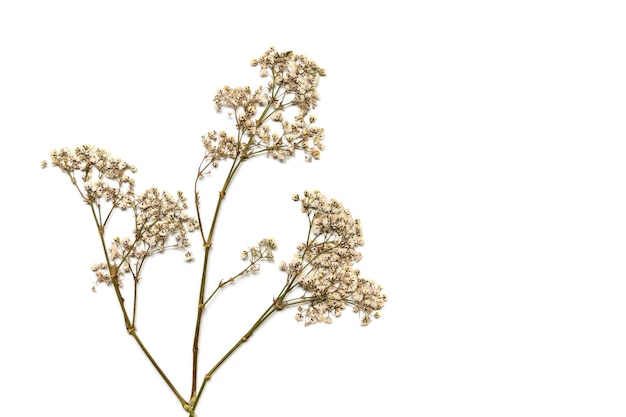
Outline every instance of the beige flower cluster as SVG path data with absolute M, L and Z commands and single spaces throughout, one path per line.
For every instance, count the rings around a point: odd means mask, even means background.
M 150 188 L 142 194 L 135 197 L 133 209 L 135 217 L 134 239 L 116 237 L 108 248 L 108 260 L 119 284 L 123 284 L 121 280 L 125 274 L 132 273 L 133 279 L 138 280 L 144 263 L 148 256 L 161 252 L 167 249 L 176 249 L 185 251 L 185 259 L 191 262 L 193 255 L 187 248 L 191 245 L 186 234 L 198 229 L 198 221 L 186 213 L 187 204 L 182 192 L 178 192 L 176 198 L 166 192 L 161 192 L 155 188 Z M 92 270 L 96 273 L 97 283 L 111 284 L 110 271 L 106 263 L 93 265 Z
M 354 264 L 360 260 L 362 256 L 356 249 L 364 244 L 360 221 L 353 218 L 349 210 L 336 200 L 329 200 L 318 191 L 307 191 L 301 200 L 302 210 L 309 218 L 309 234 L 307 242 L 299 245 L 298 250 L 291 263 L 281 263 L 281 269 L 288 273 L 288 282 L 297 283 L 305 292 L 300 300 L 309 303 L 307 307 L 298 306 L 297 320 L 304 321 L 306 326 L 320 322 L 331 323 L 331 316 L 338 317 L 348 305 L 352 306 L 353 311 L 361 315 L 361 325 L 368 325 L 371 321 L 371 317 L 379 318 L 379 311 L 386 301 L 386 296 L 381 293 L 382 287 L 371 280 L 360 277 L 360 271 L 354 268 Z M 294 200 L 300 200 L 299 196 L 294 196 Z M 300 303 L 296 301 L 288 304 Z
M 68 174 L 73 184 L 77 186 L 85 202 L 90 204 L 99 201 L 101 198 L 124 210 L 133 206 L 134 180 L 127 174 L 136 172 L 136 168 L 117 157 L 114 157 L 104 150 L 91 145 L 83 145 L 72 150 L 68 148 L 51 151 L 51 163 Z M 82 183 L 82 189 L 79 185 L 76 176 L 77 172 Z M 47 163 L 43 162 L 41 166 L 45 167 Z
M 244 274 L 251 273 L 258 273 L 260 269 L 259 261 L 264 260 L 273 261 L 274 259 L 273 250 L 277 249 L 277 244 L 273 238 L 266 238 L 261 240 L 257 246 L 250 247 L 248 250 L 244 250 L 241 254 L 241 259 L 250 262 L 249 266 L 244 270 Z
M 238 116 L 237 123 L 244 125 L 247 120 L 252 116 L 256 114 L 257 106 L 262 106 L 267 104 L 268 98 L 267 92 L 263 91 L 261 87 L 257 88 L 253 94 L 249 86 L 232 88 L 227 85 L 218 90 L 214 98 L 214 100 L 217 111 L 221 111 L 223 107 L 230 108 L 235 111 L 240 108 L 244 111 Z
M 271 76 L 272 78 L 269 82 L 269 89 L 273 91 L 275 89 L 283 89 L 282 96 L 290 98 L 290 103 L 300 108 L 302 117 L 311 109 L 315 108 L 319 100 L 319 96 L 317 92 L 320 76 L 326 76 L 325 70 L 319 67 L 316 63 L 305 56 L 296 54 L 291 51 L 279 53 L 274 48 L 270 48 L 257 60 L 252 60 L 252 66 L 260 66 L 260 75 L 263 77 Z
M 179 191 L 176 198 L 167 192 L 161 192 L 155 188 L 151 188 L 135 198 L 135 216 L 136 220 L 135 239 L 138 244 L 142 244 L 148 254 L 159 252 L 169 247 L 184 249 L 190 244 L 186 233 L 196 230 L 198 226 L 198 221 L 186 213 L 188 206 L 183 193 Z M 186 258 L 190 259 L 189 251 Z
M 190 244 L 186 234 L 198 228 L 198 220 L 186 214 L 187 202 L 181 191 L 176 197 L 152 187 L 141 194 L 135 194 L 134 179 L 127 174 L 136 172 L 136 168 L 103 150 L 91 145 L 83 145 L 72 150 L 67 148 L 51 151 L 51 164 L 66 172 L 86 203 L 92 206 L 99 229 L 103 235 L 105 227 L 115 208 L 132 211 L 135 217 L 134 222 L 135 226 L 133 239 L 116 237 L 107 249 L 107 262 L 92 265 L 92 269 L 96 275 L 96 282 L 111 285 L 115 278 L 120 285 L 119 278 L 130 272 L 137 280 L 146 257 L 169 248 L 184 250 L 186 259 L 191 260 L 194 256 L 186 249 Z M 102 201 L 110 203 L 108 214 L 102 212 Z
M 244 159 L 263 154 L 280 161 L 290 158 L 299 150 L 304 151 L 306 161 L 318 159 L 323 148 L 324 129 L 314 125 L 315 117 L 309 115 L 309 111 L 315 107 L 319 98 L 317 90 L 319 78 L 326 73 L 314 62 L 304 56 L 288 52 L 278 53 L 272 48 L 251 63 L 261 66 L 261 77 L 272 76 L 267 88 L 235 87 L 225 86 L 219 89 L 214 97 L 215 106 L 218 111 L 228 109 L 229 115 L 235 118 L 238 135 L 230 135 L 223 132 L 210 131 L 201 138 L 206 150 L 205 158 L 206 164 L 202 174 L 207 174 L 221 159 Z M 298 114 L 291 119 L 286 116 L 290 108 L 298 108 Z
M 96 282 L 91 290 L 95 291 L 98 284 L 112 285 L 114 281 L 121 287 L 123 287 L 123 276 L 131 272 L 135 280 L 138 280 L 143 263 L 147 255 L 136 248 L 133 242 L 130 238 L 123 238 L 116 237 L 108 248 L 108 262 L 102 262 L 92 265 L 91 270 L 96 274 Z
M 133 279 L 138 280 L 144 263 L 147 257 L 153 254 L 161 252 L 169 248 L 185 250 L 185 258 L 188 262 L 193 259 L 193 254 L 186 249 L 190 244 L 186 234 L 198 228 L 198 221 L 186 214 L 187 205 L 185 198 L 180 191 L 176 199 L 167 192 L 159 192 L 157 188 L 152 188 L 135 197 L 133 210 L 135 215 L 135 222 L 134 239 L 116 237 L 108 248 L 108 262 L 111 268 L 105 263 L 93 264 L 92 269 L 96 275 L 96 284 L 103 283 L 108 285 L 112 284 L 112 273 L 121 287 L 124 274 L 132 273 Z
M 316 120 L 314 116 L 304 117 L 298 117 L 292 122 L 283 119 L 283 113 L 276 113 L 274 119 L 281 123 L 282 134 L 271 134 L 260 135 L 263 144 L 272 158 L 282 161 L 290 157 L 294 156 L 297 150 L 302 150 L 307 161 L 320 158 L 321 153 L 324 149 L 324 131 L 321 127 L 312 125 Z

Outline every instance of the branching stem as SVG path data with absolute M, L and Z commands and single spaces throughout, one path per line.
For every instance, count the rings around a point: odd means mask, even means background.
M 123 295 L 122 296 L 117 275 L 117 266 L 111 263 L 106 246 L 104 235 L 104 227 L 99 221 L 98 217 L 92 203 L 90 204 L 96 225 L 97 225 L 101 243 L 105 256 L 111 279 L 120 308 L 122 312 L 126 328 L 128 332 L 135 340 L 141 349 L 162 378 L 180 402 L 183 407 L 188 406 L 188 404 L 181 395 L 161 368 L 142 342 L 135 330 L 125 307 Z

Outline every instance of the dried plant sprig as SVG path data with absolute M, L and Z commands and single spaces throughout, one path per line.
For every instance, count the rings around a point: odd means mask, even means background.
M 296 320 L 304 321 L 305 326 L 321 322 L 331 323 L 330 315 L 338 317 L 347 305 L 353 306 L 353 311 L 361 315 L 361 325 L 366 326 L 371 322 L 371 317 L 378 318 L 387 298 L 382 292 L 382 287 L 371 280 L 358 277 L 361 273 L 352 266 L 363 257 L 355 248 L 363 245 L 362 232 L 359 220 L 352 217 L 349 210 L 336 200 L 328 200 L 320 191 L 305 191 L 302 201 L 297 193 L 292 196 L 292 200 L 301 202 L 303 211 L 309 217 L 309 227 L 306 242 L 299 245 L 293 260 L 289 263 L 282 261 L 279 265 L 280 270 L 287 273 L 287 279 L 282 289 L 272 302 L 251 327 L 215 365 L 205 374 L 196 398 L 200 396 L 216 371 L 239 347 L 246 343 L 258 328 L 275 313 L 293 307 L 297 308 Z M 304 289 L 304 294 L 290 299 L 291 294 L 299 289 Z M 318 275 L 318 280 L 308 278 L 312 276 Z M 308 303 L 306 309 L 301 306 Z M 343 255 L 345 259 L 339 259 Z
M 305 191 L 304 198 L 292 197 L 296 201 L 301 201 L 302 210 L 309 218 L 309 232 L 306 242 L 298 245 L 296 254 L 291 262 L 281 262 L 280 269 L 287 273 L 287 280 L 289 288 L 299 287 L 304 290 L 304 294 L 298 298 L 285 301 L 286 305 L 298 305 L 297 320 L 309 325 L 322 322 L 332 323 L 331 316 L 339 317 L 347 305 L 351 305 L 354 312 L 361 314 L 361 325 L 370 324 L 372 316 L 378 318 L 387 298 L 382 292 L 382 287 L 371 280 L 360 277 L 360 271 L 354 268 L 354 264 L 361 260 L 362 254 L 356 249 L 364 244 L 360 220 L 353 218 L 349 210 L 344 207 L 342 203 L 334 199 L 329 200 L 319 191 Z M 301 303 L 309 303 L 304 308 Z
M 260 67 L 260 76 L 269 78 L 266 87 L 222 87 L 217 92 L 213 99 L 218 112 L 225 109 L 234 120 L 236 132 L 232 133 L 210 131 L 202 137 L 204 152 L 197 173 L 194 190 L 195 217 L 189 215 L 187 201 L 181 191 L 174 195 L 152 187 L 141 193 L 135 193 L 135 182 L 131 175 L 136 171 L 135 167 L 92 145 L 51 151 L 51 163 L 66 173 L 93 214 L 105 260 L 92 266 L 97 282 L 113 287 L 128 331 L 177 398 L 187 415 L 195 417 L 198 404 L 207 383 L 226 360 L 274 313 L 293 307 L 297 308 L 296 318 L 308 325 L 320 322 L 329 323 L 349 306 L 360 315 L 362 325 L 370 324 L 371 317 L 377 318 L 386 300 L 381 287 L 373 281 L 362 278 L 354 266 L 362 257 L 357 248 L 363 245 L 361 225 L 340 202 L 328 199 L 318 191 L 306 191 L 303 198 L 294 193 L 292 199 L 301 203 L 302 211 L 308 216 L 309 226 L 305 242 L 300 244 L 292 262 L 281 262 L 279 268 L 287 274 L 285 284 L 250 329 L 201 378 L 198 364 L 202 319 L 208 305 L 218 291 L 246 275 L 259 273 L 261 261 L 273 262 L 276 243 L 272 238 L 263 239 L 255 246 L 248 247 L 240 256 L 247 264 L 240 272 L 218 282 L 213 291 L 207 297 L 208 268 L 214 233 L 223 202 L 236 174 L 246 161 L 261 155 L 283 162 L 302 150 L 306 161 L 317 160 L 324 149 L 324 129 L 316 125 L 316 117 L 308 113 L 316 107 L 319 99 L 317 87 L 325 71 L 306 56 L 290 52 L 278 52 L 271 48 L 251 64 Z M 182 250 L 187 261 L 193 260 L 188 233 L 200 230 L 204 252 L 193 343 L 191 394 L 187 401 L 177 390 L 138 336 L 136 327 L 137 291 L 146 260 L 151 256 L 169 249 Z M 204 223 L 200 203 L 200 180 L 207 178 L 224 160 L 231 165 L 218 195 L 210 222 Z M 107 227 L 117 209 L 133 215 L 134 227 L 130 236 L 113 238 L 109 246 L 105 244 Z M 128 309 L 122 291 L 124 280 L 132 277 L 133 286 L 132 309 Z M 49 164 L 45 161 L 40 165 L 44 168 Z
M 92 269 L 96 275 L 97 282 L 113 286 L 124 319 L 126 330 L 132 336 L 164 381 L 184 407 L 189 405 L 172 383 L 153 357 L 137 334 L 135 323 L 137 300 L 137 285 L 142 267 L 146 258 L 169 247 L 184 248 L 190 245 L 185 234 L 197 228 L 197 221 L 185 213 L 186 201 L 182 193 L 178 192 L 178 199 L 174 199 L 167 193 L 160 193 L 153 188 L 140 195 L 135 195 L 135 182 L 129 173 L 135 173 L 137 168 L 93 145 L 83 145 L 71 150 L 67 148 L 51 151 L 51 164 L 66 173 L 86 204 L 90 206 L 104 254 L 105 262 L 93 264 Z M 105 242 L 105 232 L 113 214 L 118 208 L 124 211 L 132 209 L 135 219 L 134 239 L 116 237 L 108 248 Z M 134 288 L 132 314 L 129 314 L 122 292 L 123 283 L 122 278 L 126 273 L 132 273 L 134 278 Z M 167 244 L 171 237 L 175 240 L 171 245 Z M 47 167 L 47 163 L 42 163 L 42 167 Z M 189 260 L 189 251 L 185 254 Z
M 225 86 L 217 91 L 214 100 L 217 112 L 228 109 L 228 115 L 235 120 L 236 134 L 210 131 L 202 137 L 205 152 L 199 166 L 195 186 L 195 202 L 200 231 L 205 250 L 192 352 L 192 378 L 191 399 L 200 395 L 197 389 L 199 372 L 198 364 L 202 320 L 207 301 L 205 294 L 210 251 L 212 246 L 216 222 L 229 187 L 237 172 L 245 162 L 257 156 L 264 155 L 282 161 L 295 155 L 297 151 L 303 151 L 306 161 L 318 159 L 323 148 L 324 129 L 313 125 L 315 117 L 307 117 L 309 110 L 315 106 L 319 97 L 317 91 L 319 77 L 326 73 L 309 59 L 291 52 L 278 53 L 272 47 L 255 62 L 261 62 L 261 75 L 265 76 L 264 69 L 272 74 L 267 87 L 235 87 Z M 206 230 L 203 224 L 200 205 L 200 180 L 207 177 L 224 160 L 232 161 L 224 183 L 220 190 L 210 226 Z M 298 114 L 291 121 L 284 115 L 290 108 L 298 108 Z
M 186 234 L 198 228 L 198 221 L 186 213 L 187 201 L 182 192 L 178 191 L 176 199 L 168 192 L 161 192 L 153 187 L 140 194 L 135 194 L 135 181 L 127 172 L 136 173 L 136 168 L 104 150 L 91 145 L 83 145 L 72 150 L 67 148 L 51 151 L 51 163 L 67 173 L 71 181 L 77 188 L 85 203 L 90 204 L 97 214 L 96 221 L 103 234 L 106 223 L 115 208 L 123 210 L 132 209 L 135 222 L 134 239 L 115 237 L 107 251 L 107 262 L 92 265 L 92 270 L 96 273 L 97 283 L 112 284 L 112 274 L 107 270 L 112 269 L 121 286 L 123 275 L 131 272 L 138 281 L 141 267 L 148 256 L 172 248 L 184 250 L 186 260 L 193 260 L 193 255 L 186 249 L 190 244 Z M 110 203 L 110 211 L 105 217 L 101 216 L 104 202 Z

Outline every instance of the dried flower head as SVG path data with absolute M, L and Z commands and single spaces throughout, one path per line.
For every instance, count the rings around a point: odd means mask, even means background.
M 218 112 L 226 107 L 234 118 L 238 134 L 232 135 L 223 132 L 210 131 L 201 138 L 206 151 L 200 175 L 207 175 L 220 160 L 241 158 L 241 160 L 264 154 L 279 161 L 283 161 L 295 155 L 298 150 L 303 151 L 307 161 L 320 158 L 321 153 L 324 149 L 324 131 L 321 127 L 313 125 L 317 119 L 313 116 L 306 117 L 311 109 L 315 107 L 319 98 L 317 91 L 320 76 L 325 73 L 316 63 L 304 56 L 295 54 L 290 51 L 279 53 L 272 48 L 261 57 L 252 61 L 253 66 L 260 65 L 262 78 L 271 75 L 271 79 L 266 88 L 236 87 L 225 86 L 219 89 L 213 98 Z M 298 114 L 290 120 L 285 115 L 285 111 L 290 108 L 298 108 Z
M 360 271 L 354 268 L 354 264 L 360 260 L 362 256 L 356 249 L 364 244 L 360 221 L 353 218 L 349 210 L 336 200 L 329 200 L 318 191 L 306 191 L 301 201 L 302 211 L 309 217 L 310 234 L 306 243 L 300 244 L 292 262 L 286 265 L 281 265 L 281 269 L 287 272 L 289 281 L 294 282 L 305 291 L 301 299 L 309 303 L 306 308 L 299 307 L 296 319 L 308 325 L 320 322 L 331 323 L 331 316 L 338 317 L 347 305 L 353 306 L 353 311 L 361 315 L 361 324 L 366 326 L 384 305 L 386 298 L 382 293 L 382 287 L 371 280 L 360 277 Z
M 73 183 L 77 186 L 85 202 L 89 204 L 98 203 L 102 199 L 122 209 L 130 208 L 133 204 L 134 180 L 129 174 L 136 172 L 136 168 L 117 157 L 114 157 L 106 151 L 91 145 L 83 145 L 72 150 L 68 148 L 51 151 L 51 164 L 58 167 L 68 175 Z M 80 188 L 78 180 L 82 181 L 82 188 Z
M 178 192 L 176 198 L 167 192 L 161 192 L 155 188 L 151 188 L 135 198 L 135 215 L 136 221 L 135 238 L 136 242 L 145 248 L 148 253 L 159 252 L 169 247 L 184 249 L 190 245 L 186 233 L 196 230 L 198 226 L 197 220 L 186 213 L 187 205 L 186 199 L 182 192 Z
M 291 97 L 290 102 L 299 107 L 305 115 L 309 110 L 316 107 L 319 97 L 317 92 L 320 76 L 325 76 L 326 72 L 313 61 L 303 55 L 296 54 L 291 51 L 282 52 L 278 52 L 272 47 L 259 58 L 255 61 L 260 67 L 260 73 L 263 78 L 272 75 L 272 79 L 269 83 L 270 90 L 280 85 L 284 90 L 284 94 Z

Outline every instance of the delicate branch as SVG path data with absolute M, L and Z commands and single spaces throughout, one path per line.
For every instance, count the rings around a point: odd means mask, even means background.
M 216 294 L 220 289 L 229 284 L 234 282 L 236 279 L 245 275 L 253 268 L 253 266 L 263 258 L 258 259 L 253 261 L 241 271 L 237 274 L 224 281 L 225 280 L 220 280 L 220 281 L 213 291 L 202 305 L 203 308 L 207 308 L 206 307 L 210 301 Z
M 92 204 L 91 203 L 92 212 L 97 225 L 101 243 L 109 270 L 112 284 L 114 288 L 118 303 L 122 312 L 127 331 L 135 340 L 151 363 L 168 386 L 184 407 L 187 403 L 177 390 L 164 372 L 149 352 L 136 333 L 135 329 L 128 316 L 124 303 L 124 299 L 121 293 L 117 273 L 117 266 L 111 263 L 106 246 L 104 238 L 104 228 L 99 222 Z

